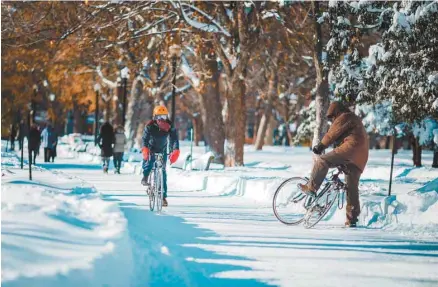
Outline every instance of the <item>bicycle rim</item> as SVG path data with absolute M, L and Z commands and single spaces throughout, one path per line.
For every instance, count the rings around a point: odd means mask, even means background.
M 307 184 L 308 179 L 298 177 L 294 177 L 284 181 L 277 189 L 274 195 L 273 202 L 273 210 L 276 217 L 279 221 L 287 225 L 295 225 L 300 224 L 303 220 L 307 211 L 307 206 L 310 205 L 308 196 L 302 193 L 302 192 L 298 186 L 298 184 Z
M 340 191 L 334 190 L 329 190 L 317 196 L 316 200 L 312 204 L 307 213 L 304 220 L 304 224 L 305 228 L 311 228 L 321 221 L 324 217 L 331 209 Z
M 153 211 L 155 206 L 155 195 L 152 189 L 149 193 L 149 202 L 150 210 Z
M 161 212 L 162 208 L 163 194 L 162 190 L 163 188 L 163 180 L 162 171 L 160 170 L 158 172 L 157 170 L 157 175 L 156 194 L 156 198 L 157 208 L 157 212 Z

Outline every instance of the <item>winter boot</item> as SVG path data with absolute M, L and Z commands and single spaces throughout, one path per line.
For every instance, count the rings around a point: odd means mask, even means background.
M 298 184 L 299 189 L 305 194 L 309 196 L 314 197 L 316 196 L 316 192 L 311 189 L 307 184 Z
M 163 198 L 163 202 L 162 205 L 163 207 L 167 207 L 168 206 L 168 202 L 167 202 L 166 198 Z
M 345 223 L 345 227 L 348 228 L 355 228 L 357 227 L 357 223 L 355 222 L 346 221 Z
M 103 169 L 104 173 L 108 173 L 108 167 L 104 167 Z

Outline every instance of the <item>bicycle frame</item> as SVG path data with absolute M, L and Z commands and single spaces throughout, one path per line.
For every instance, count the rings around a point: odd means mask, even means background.
M 334 191 L 339 192 L 343 190 L 345 190 L 346 186 L 344 182 L 342 182 L 339 178 L 340 175 L 345 172 L 343 168 L 338 167 L 338 172 L 333 174 L 331 177 L 323 187 L 319 193 L 314 197 L 310 196 L 307 197 L 303 204 L 303 208 L 309 209 L 316 200 L 317 199 L 321 197 L 328 192 L 330 192 Z M 341 209 L 343 206 L 343 204 L 341 208 L 338 201 L 338 206 Z

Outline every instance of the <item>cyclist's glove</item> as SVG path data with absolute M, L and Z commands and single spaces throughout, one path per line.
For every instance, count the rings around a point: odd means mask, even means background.
M 150 152 L 148 148 L 147 147 L 143 147 L 142 150 L 143 159 L 146 161 L 150 158 L 149 157 Z
M 170 154 L 169 158 L 171 163 L 172 164 L 177 161 L 178 157 L 179 157 L 180 151 L 177 149 L 176 149 Z
M 326 148 L 322 143 L 320 143 L 318 144 L 312 148 L 313 153 L 320 155 Z

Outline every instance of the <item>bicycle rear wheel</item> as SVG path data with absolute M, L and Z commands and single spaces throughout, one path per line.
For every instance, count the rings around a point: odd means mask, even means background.
M 325 215 L 329 212 L 337 198 L 339 191 L 337 190 L 330 189 L 317 196 L 317 197 L 310 207 L 304 219 L 304 224 L 305 228 L 311 228 L 324 218 Z
M 277 189 L 274 195 L 273 202 L 273 210 L 276 217 L 279 221 L 287 225 L 295 225 L 300 224 L 303 220 L 312 199 L 301 191 L 298 184 L 307 184 L 309 179 L 298 177 L 294 177 L 284 181 Z

